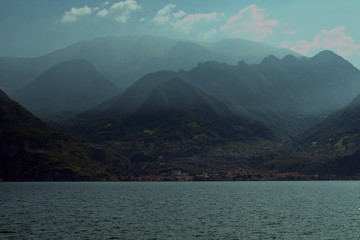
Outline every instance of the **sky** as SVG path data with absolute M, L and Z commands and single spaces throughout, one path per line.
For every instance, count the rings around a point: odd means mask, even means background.
M 272 46 L 287 48 L 310 57 L 325 49 L 332 50 L 360 69 L 360 0 L 222 0 L 94 0 L 0 0 L 0 56 L 31 57 L 36 57 L 67 46 L 79 41 L 107 36 L 132 35 L 152 35 L 178 39 L 185 39 L 199 41 L 217 41 L 228 38 L 240 38 L 264 43 Z

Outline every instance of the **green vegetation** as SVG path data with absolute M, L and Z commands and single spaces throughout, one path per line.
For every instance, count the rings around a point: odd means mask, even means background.
M 299 138 L 299 151 L 303 157 L 303 158 L 316 159 L 317 162 L 325 162 L 329 164 L 324 170 L 317 166 L 317 171 L 341 175 L 356 174 L 360 172 L 359 162 L 360 142 L 360 97 L 358 96 L 353 102 L 346 107 L 332 114 L 320 124 L 310 129 Z
M 44 123 L 18 104 L 9 99 L 5 93 L 0 90 L 0 179 L 9 181 L 40 180 L 109 180 L 118 174 L 126 177 L 123 171 L 128 164 L 127 159 L 118 154 L 106 149 L 105 147 L 84 143 L 67 136 Z M 116 170 L 112 170 L 112 166 L 117 166 Z
M 360 97 L 353 100 L 360 92 L 360 71 L 343 59 L 330 51 L 325 51 L 309 59 L 288 55 L 281 59 L 274 56 L 267 57 L 257 64 L 249 64 L 242 61 L 235 65 L 211 61 L 200 63 L 193 69 L 176 71 L 160 71 L 145 75 L 120 94 L 104 102 L 117 89 L 110 83 L 86 60 L 65 61 L 51 68 L 14 96 L 37 115 L 41 115 L 44 109 L 56 109 L 55 120 L 50 124 L 74 137 L 66 135 L 48 126 L 1 92 L 1 105 L 0 152 L 1 160 L 0 179 L 9 180 L 93 180 L 210 179 L 265 179 L 306 179 L 355 177 L 360 171 L 359 157 L 360 135 L 359 125 Z M 121 65 L 128 73 L 145 71 L 168 65 L 170 70 L 180 66 L 188 67 L 187 56 L 192 54 L 193 60 L 216 57 L 221 52 L 229 52 L 229 48 L 218 44 L 201 44 L 164 40 L 164 49 L 158 46 L 154 37 L 139 38 L 135 37 L 120 37 L 126 44 L 118 46 L 118 38 L 109 38 L 83 42 L 47 56 L 68 56 L 82 53 L 92 45 L 97 53 L 103 51 L 106 59 L 111 49 L 116 48 L 125 55 L 112 54 L 107 63 L 116 73 Z M 69 112 L 74 113 L 90 108 L 70 120 L 59 120 Z M 143 59 L 142 65 L 134 64 L 135 59 Z M 105 40 L 109 46 L 98 47 Z M 235 46 L 238 42 L 229 41 L 229 46 Z M 96 56 L 89 52 L 88 56 Z
M 277 140 L 275 134 L 265 124 L 242 117 L 230 110 L 227 105 L 208 95 L 190 83 L 174 76 L 170 81 L 162 81 L 157 78 L 151 85 L 152 79 L 148 75 L 128 90 L 132 92 L 147 93 L 139 96 L 145 96 L 142 101 L 134 101 L 132 108 L 118 108 L 115 103 L 114 114 L 110 114 L 108 107 L 104 115 L 98 113 L 101 108 L 90 111 L 71 121 L 64 128 L 77 136 L 98 144 L 104 144 L 129 157 L 132 171 L 137 174 L 148 174 L 160 171 L 166 168 L 189 168 L 189 164 L 200 172 L 218 164 L 210 164 L 214 154 L 214 149 L 229 149 L 228 142 L 237 142 L 241 145 L 248 146 L 237 151 L 245 155 L 254 149 Z M 129 94 L 125 91 L 118 99 L 121 103 L 132 102 L 126 100 L 126 95 L 133 99 L 135 95 Z M 145 91 L 144 85 L 148 87 L 153 91 Z M 170 71 L 165 74 L 173 75 Z M 220 163 L 220 158 L 215 161 Z M 102 115 L 102 119 L 96 116 Z M 153 77 L 158 76 L 154 73 Z

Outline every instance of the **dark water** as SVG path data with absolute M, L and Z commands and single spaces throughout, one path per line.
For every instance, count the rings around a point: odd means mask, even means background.
M 335 181 L 333 182 L 182 182 L 132 183 L 82 183 L 0 183 L 0 239 L 360 239 L 360 182 L 350 181 Z

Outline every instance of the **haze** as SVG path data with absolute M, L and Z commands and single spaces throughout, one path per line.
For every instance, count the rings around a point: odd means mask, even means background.
M 356 66 L 360 67 L 360 34 L 357 28 L 360 22 L 358 11 L 360 7 L 360 2 L 355 0 L 343 1 L 309 1 L 282 1 L 276 0 L 270 1 L 230 0 L 225 2 L 219 1 L 159 0 L 112 0 L 108 1 L 88 0 L 72 1 L 68 0 L 58 1 L 36 0 L 31 1 L 11 0 L 1 0 L 0 5 L 0 28 L 1 34 L 0 41 L 1 47 L 0 56 L 34 57 L 45 54 L 81 40 L 91 39 L 106 36 L 131 35 L 152 35 L 201 41 L 216 41 L 226 38 L 241 38 L 253 41 L 258 41 L 276 47 L 285 47 L 307 56 L 312 56 L 325 48 L 333 51 L 350 61 Z

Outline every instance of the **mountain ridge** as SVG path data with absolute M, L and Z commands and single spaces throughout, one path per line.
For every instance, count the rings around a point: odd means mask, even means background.
M 206 93 L 229 106 L 231 110 L 249 118 L 262 121 L 281 131 L 287 128 L 286 133 L 293 136 L 320 122 L 324 116 L 333 112 L 349 103 L 360 92 L 359 70 L 348 64 L 340 57 L 334 57 L 339 63 L 327 71 L 320 71 L 312 59 L 299 59 L 288 55 L 281 59 L 272 56 L 265 58 L 260 64 L 249 64 L 239 61 L 237 65 L 232 65 L 210 61 L 200 63 L 195 67 L 187 71 L 182 70 L 177 72 L 167 71 L 161 71 L 146 75 L 118 96 L 99 106 L 88 111 L 89 116 L 108 114 L 112 112 L 132 112 L 150 93 L 159 83 L 169 80 L 176 76 L 191 83 Z M 315 61 L 322 65 L 321 61 Z M 117 108 L 111 106 L 119 106 Z
M 119 93 L 116 87 L 99 73 L 91 63 L 84 59 L 74 59 L 59 63 L 46 71 L 32 82 L 15 93 L 12 97 L 42 119 L 55 119 L 71 117 L 96 105 L 114 96 Z
M 141 36 L 129 35 L 130 36 L 106 37 L 83 41 L 72 44 L 62 49 L 57 50 L 36 58 L 12 58 L 6 57 L 0 58 L 0 88 L 4 89 L 7 93 L 11 94 L 18 90 L 39 76 L 43 72 L 60 62 L 72 59 L 82 58 L 86 59 L 94 65 L 100 73 L 115 84 L 122 90 L 127 88 L 142 76 L 149 73 L 162 70 L 170 70 L 177 71 L 183 68 L 189 68 L 202 61 L 211 60 L 225 61 L 234 64 L 238 61 L 245 58 L 240 51 L 236 51 L 230 52 L 231 56 L 224 56 L 229 53 L 219 50 L 215 51 L 215 46 L 197 42 L 176 40 L 148 35 Z M 208 57 L 212 56 L 217 59 L 206 59 L 202 56 L 185 56 L 172 59 L 174 48 L 178 43 L 183 44 L 190 44 L 193 48 L 192 52 L 200 51 L 206 53 Z M 263 53 L 259 54 L 258 46 L 262 44 L 246 41 L 247 45 L 246 50 L 254 49 L 253 54 L 261 57 L 256 57 L 258 60 L 263 57 Z M 268 46 L 267 53 L 274 54 L 280 49 Z M 281 50 L 279 55 L 284 56 L 283 52 L 292 53 L 290 50 Z M 236 41 L 240 43 L 235 45 L 238 49 L 244 41 Z M 183 51 L 175 51 L 180 55 Z
M 257 64 L 249 64 L 241 60 L 235 65 L 210 61 L 199 63 L 193 69 L 174 71 L 164 70 L 145 75 L 129 87 L 125 91 L 70 120 L 53 124 L 69 133 L 91 143 L 87 145 L 76 141 L 75 150 L 61 139 L 56 141 L 57 146 L 65 147 L 67 154 L 77 161 L 80 165 L 92 159 L 89 155 L 93 148 L 104 162 L 103 164 L 91 162 L 102 170 L 98 173 L 92 172 L 91 176 L 117 171 L 115 166 L 120 165 L 120 173 L 126 175 L 156 174 L 171 169 L 181 168 L 193 174 L 219 169 L 223 171 L 239 168 L 296 172 L 326 175 L 356 174 L 360 170 L 357 166 L 358 162 L 360 138 L 359 130 L 360 108 L 360 71 L 344 59 L 329 51 L 324 51 L 311 58 L 299 58 L 289 55 L 280 58 L 270 55 Z M 35 134 L 41 138 L 31 141 L 35 147 L 49 140 L 48 135 Z M 15 150 L 25 149 L 20 139 L 27 139 L 18 129 L 16 140 L 21 146 Z M 314 127 L 298 142 L 291 141 L 309 127 Z M 38 159 L 47 159 L 55 148 L 55 143 Z M 4 145 L 2 154 L 9 155 L 6 149 L 11 149 L 15 146 Z M 25 159 L 34 156 L 25 151 Z M 8 119 L 16 118 L 17 114 L 10 114 Z M 75 143 L 69 137 L 64 137 L 70 143 Z M 300 144 L 298 149 L 292 148 L 295 143 Z M 85 156 L 86 161 L 81 163 L 81 156 Z M 80 172 L 77 176 L 90 176 Z M 11 139 L 11 134 L 7 134 L 5 139 Z M 63 155 L 57 152 L 56 158 Z M 331 115 L 322 122 L 326 115 Z M 3 114 L 5 120 L 7 115 Z
M 115 174 L 107 169 L 111 165 L 114 158 L 106 148 L 102 148 L 79 141 L 49 126 L 33 115 L 19 104 L 9 98 L 4 92 L 0 90 L 0 179 L 6 181 L 72 181 L 109 179 Z M 126 160 L 120 155 L 116 154 L 118 165 L 122 167 L 122 161 L 126 164 Z M 119 168 L 125 177 L 124 171 Z

